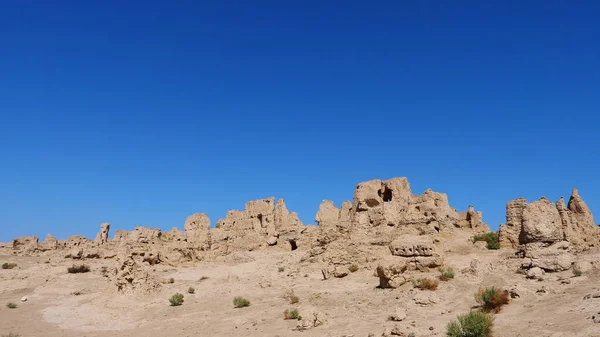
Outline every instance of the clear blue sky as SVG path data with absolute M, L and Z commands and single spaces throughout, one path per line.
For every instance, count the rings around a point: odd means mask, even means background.
M 494 229 L 505 220 L 505 203 L 520 196 L 533 200 L 543 195 L 553 200 L 569 194 L 575 185 L 600 222 L 600 134 L 600 2 L 594 1 L 496 1 L 489 5 L 479 1 L 273 1 L 1 1 L 0 5 L 0 242 L 19 236 L 54 234 L 60 238 L 79 233 L 93 238 L 102 222 L 110 222 L 114 229 L 131 229 L 137 225 L 162 228 L 181 227 L 188 214 L 205 211 L 214 223 L 230 209 L 243 209 L 245 201 L 272 196 L 282 197 L 304 222 L 311 223 L 322 199 L 334 200 L 337 205 L 351 197 L 358 181 L 407 175 L 416 194 L 428 188 L 449 194 L 451 205 L 463 211 L 472 203 Z

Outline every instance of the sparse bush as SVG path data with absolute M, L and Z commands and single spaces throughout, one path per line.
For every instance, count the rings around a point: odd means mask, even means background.
M 242 297 L 238 296 L 234 298 L 233 303 L 235 308 L 238 308 L 247 307 L 250 305 L 250 301 Z
M 82 292 L 80 291 L 76 291 L 72 293 L 72 295 L 77 296 L 83 295 L 82 294 Z
M 16 265 L 18 264 L 12 263 L 3 263 L 2 265 L 2 269 L 12 269 L 18 266 Z
M 183 304 L 184 300 L 184 295 L 179 293 L 177 293 L 173 295 L 169 300 L 171 306 L 179 306 Z
M 191 287 L 189 287 L 187 291 L 189 294 L 194 294 L 195 292 L 195 288 Z
M 10 332 L 10 333 L 6 335 L 2 335 L 2 337 L 20 337 L 21 335 L 17 333 Z
M 446 337 L 490 337 L 494 321 L 493 315 L 479 311 L 472 311 L 467 314 L 458 316 L 457 321 L 450 322 L 447 326 L 446 331 Z
M 291 295 L 290 294 L 289 299 L 290 304 L 295 304 L 299 302 L 299 297 L 295 295 Z
M 349 271 L 353 273 L 359 270 L 359 266 L 355 264 L 353 264 L 348 267 Z
M 414 281 L 413 282 L 413 286 L 416 288 L 423 290 L 436 290 L 439 284 L 438 280 L 434 279 L 418 279 Z
M 490 233 L 479 235 L 477 235 L 472 238 L 473 242 L 483 241 L 487 242 L 487 248 L 491 250 L 496 250 L 500 248 L 498 234 L 494 232 L 488 232 Z
M 486 312 L 492 312 L 496 313 L 500 311 L 503 305 L 509 304 L 509 292 L 505 290 L 501 290 L 495 287 L 490 288 L 480 288 L 478 292 L 475 295 L 475 299 L 478 303 L 482 305 L 482 309 Z
M 206 276 L 202 276 L 199 280 L 200 282 L 206 280 L 210 278 Z
M 17 304 L 10 302 L 11 303 L 7 303 L 6 306 L 6 307 L 10 309 L 14 309 L 17 308 Z
M 440 269 L 440 273 L 439 279 L 442 281 L 447 281 L 454 278 L 455 275 L 453 270 L 452 268 L 449 268 L 445 269 Z
M 582 275 L 582 271 L 580 269 L 573 267 L 573 275 L 576 277 L 580 277 Z
M 278 272 L 282 272 L 286 269 L 282 266 L 278 267 Z
M 299 313 L 297 309 L 286 309 L 284 312 L 284 319 L 287 320 L 296 319 L 296 320 L 300 317 Z
M 174 278 L 170 278 L 168 281 L 168 283 L 172 284 L 176 281 L 175 280 Z
M 73 265 L 73 266 L 68 268 L 68 273 L 86 273 L 90 271 L 90 270 L 89 266 L 85 265 L 81 264 L 83 265 Z

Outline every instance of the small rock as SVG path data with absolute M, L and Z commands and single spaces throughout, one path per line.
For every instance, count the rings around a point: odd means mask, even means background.
M 403 321 L 407 316 L 406 312 L 404 309 L 400 308 L 396 308 L 396 309 L 392 315 L 390 315 L 389 319 L 395 321 Z
M 522 294 L 522 290 L 517 286 L 513 286 L 509 291 L 510 297 L 514 299 L 516 298 L 520 298 Z
M 535 267 L 528 270 L 527 273 L 526 277 L 529 279 L 541 279 L 545 273 L 544 270 L 538 267 Z
M 554 289 L 547 285 L 543 285 L 542 288 L 539 289 L 535 292 L 538 294 L 542 294 L 555 293 Z
M 25 296 L 24 296 L 21 298 L 21 302 L 25 302 L 29 299 Z
M 589 294 L 584 297 L 584 299 L 599 298 L 600 298 L 600 292 L 596 292 L 596 293 Z
M 439 303 L 439 298 L 436 296 L 432 294 L 420 293 L 415 296 L 413 300 L 417 304 L 424 306 L 428 306 L 434 304 Z
M 278 238 L 275 236 L 271 236 L 267 239 L 267 243 L 269 246 L 273 246 L 277 244 L 277 242 Z
M 558 280 L 562 283 L 560 284 L 571 284 L 571 279 L 565 278 L 561 279 Z

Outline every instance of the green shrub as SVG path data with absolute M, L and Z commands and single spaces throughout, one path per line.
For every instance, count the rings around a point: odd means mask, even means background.
M 183 304 L 184 300 L 184 295 L 179 293 L 177 293 L 173 295 L 169 300 L 171 306 L 179 306 Z
M 175 280 L 174 278 L 170 278 L 168 281 L 168 283 L 172 284 L 176 281 Z
M 299 297 L 295 295 L 291 295 L 290 294 L 289 299 L 290 304 L 295 304 L 299 302 Z
M 573 267 L 573 275 L 576 277 L 580 277 L 582 275 L 582 271 L 580 269 Z
M 189 287 L 187 291 L 189 294 L 194 294 L 195 292 L 195 288 L 191 287 Z
M 16 265 L 18 264 L 12 263 L 3 263 L 2 265 L 2 269 L 12 269 L 18 266 Z
M 442 281 L 447 281 L 454 278 L 455 275 L 453 270 L 452 268 L 449 268 L 445 269 L 440 269 L 440 273 L 439 279 Z
M 487 242 L 487 248 L 491 250 L 496 250 L 500 248 L 498 234 L 494 232 L 488 232 L 490 233 L 479 235 L 477 235 L 473 237 L 473 242 L 483 241 Z
M 68 268 L 68 273 L 86 273 L 90 271 L 90 270 L 89 266 L 83 264 L 81 265 L 73 265 L 73 266 Z
M 500 311 L 503 305 L 509 304 L 509 295 L 508 291 L 498 289 L 500 288 L 492 287 L 490 288 L 480 288 L 479 290 L 475 295 L 475 299 L 478 303 L 482 305 L 482 309 L 486 312 L 492 312 L 496 313 Z
M 297 309 L 286 309 L 284 312 L 284 319 L 287 320 L 296 319 L 296 320 L 300 317 L 299 313 Z
M 14 309 L 17 308 L 17 304 L 10 302 L 11 303 L 7 303 L 6 306 L 6 307 L 10 309 Z
M 278 268 L 278 272 L 282 272 L 286 269 L 285 268 L 281 266 L 279 267 Z
M 246 307 L 250 306 L 250 301 L 242 297 L 239 296 L 234 298 L 233 303 L 235 308 L 239 308 Z
M 353 265 L 350 265 L 348 269 L 349 269 L 349 271 L 353 273 L 359 270 L 359 266 L 355 264 L 351 264 Z
M 491 337 L 491 332 L 495 318 L 490 314 L 479 311 L 472 311 L 467 314 L 458 316 L 457 321 L 450 322 L 447 326 L 446 331 L 446 337 Z

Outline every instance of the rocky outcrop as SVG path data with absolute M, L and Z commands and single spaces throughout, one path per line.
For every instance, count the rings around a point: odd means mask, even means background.
M 382 266 L 381 271 L 384 275 L 388 271 L 403 269 L 392 267 L 406 264 L 409 269 L 424 269 L 441 264 L 441 256 L 399 256 L 401 249 L 413 249 L 413 244 L 418 245 L 427 241 L 426 247 L 432 248 L 433 238 L 441 233 L 451 233 L 456 230 L 463 230 L 472 233 L 488 233 L 490 228 L 482 221 L 482 212 L 476 212 L 473 206 L 469 206 L 467 211 L 459 214 L 455 209 L 450 207 L 446 195 L 428 190 L 418 196 L 413 195 L 407 178 L 396 178 L 387 180 L 372 180 L 358 184 L 354 194 L 354 203 L 344 202 L 340 210 L 330 201 L 322 201 L 315 218 L 318 228 L 314 244 L 305 260 L 319 260 L 314 257 L 322 254 L 327 255 L 329 250 L 339 251 L 337 242 L 357 261 L 384 259 L 392 254 L 398 257 L 388 266 Z M 326 268 L 331 271 L 332 265 L 328 261 Z M 356 247 L 349 250 L 345 247 Z
M 380 281 L 380 288 L 395 288 L 403 284 L 411 278 L 404 273 L 412 271 L 424 272 L 442 265 L 444 259 L 438 253 L 431 236 L 417 236 L 408 234 L 402 236 L 390 243 L 389 248 L 393 257 L 386 259 L 379 263 L 376 271 Z
M 342 205 L 342 209 L 341 210 L 336 207 L 332 201 L 324 200 L 320 205 L 315 220 L 318 226 L 318 232 L 317 241 L 319 245 L 325 245 L 342 237 L 347 237 L 350 230 L 352 215 L 351 213 L 352 209 L 352 205 L 349 201 L 345 201 Z
M 537 201 L 528 204 L 525 199 L 519 199 L 509 202 L 506 207 L 506 224 L 500 226 L 499 237 L 501 245 L 514 247 L 533 243 L 542 243 L 549 245 L 556 242 L 565 241 L 569 242 L 573 249 L 578 250 L 600 245 L 600 233 L 594 223 L 592 213 L 580 196 L 576 188 L 572 194 L 567 207 L 562 197 L 554 204 L 544 197 Z
M 247 202 L 244 211 L 233 210 L 228 212 L 226 218 L 219 220 L 216 225 L 216 230 L 210 232 L 213 237 L 213 243 L 222 250 L 224 245 L 221 241 L 226 240 L 228 246 L 225 250 L 229 251 L 229 248 L 236 250 L 254 250 L 268 246 L 275 246 L 281 241 L 289 243 L 290 249 L 295 249 L 298 244 L 299 235 L 302 231 L 303 224 L 298 218 L 296 213 L 290 213 L 287 208 L 282 198 L 275 205 L 275 198 L 271 197 L 266 199 L 255 200 Z M 278 239 L 282 236 L 282 240 Z
M 506 224 L 500 226 L 499 233 L 499 240 L 502 246 L 511 246 L 515 249 L 519 244 L 519 236 L 521 231 L 523 218 L 523 212 L 527 204 L 526 199 L 520 198 L 509 202 L 506 206 Z
M 481 221 L 481 213 L 476 213 L 472 208 L 461 217 L 457 211 L 449 205 L 446 194 L 438 193 L 428 189 L 422 195 L 416 196 L 412 194 L 408 180 L 404 178 L 394 178 L 386 181 L 374 180 L 358 184 L 354 196 L 355 209 L 352 218 L 352 232 L 368 232 L 375 228 L 382 226 L 398 229 L 407 234 L 434 234 L 445 231 L 451 231 L 455 228 L 467 227 L 475 229 L 479 232 L 489 231 L 489 227 Z
M 522 220 L 521 231 L 519 235 L 519 243 L 524 244 L 536 242 L 552 243 L 563 240 L 562 222 L 558 211 L 555 205 L 546 198 L 543 197 L 538 201 L 527 204 L 523 211 Z
M 122 294 L 139 293 L 146 293 L 158 291 L 161 287 L 160 283 L 149 274 L 142 265 L 136 262 L 129 252 L 125 250 L 119 258 L 119 266 L 113 273 L 111 278 L 117 292 Z
M 52 235 L 48 233 L 43 243 L 42 244 L 45 250 L 53 250 L 58 249 L 59 245 L 59 241 Z
M 574 188 L 568 203 L 568 212 L 563 216 L 563 220 L 569 219 L 567 221 L 563 221 L 563 224 L 567 222 L 564 229 L 565 239 L 579 246 L 598 246 L 600 237 L 598 226 L 595 225 L 594 218 L 590 210 L 587 205 L 580 196 L 578 190 Z
M 574 189 L 567 207 L 562 197 L 554 204 L 544 197 L 537 201 L 528 204 L 525 199 L 518 199 L 507 203 L 507 224 L 500 226 L 499 237 L 502 246 L 518 246 L 517 255 L 523 258 L 522 268 L 527 269 L 530 275 L 538 275 L 540 269 L 546 272 L 556 272 L 570 269 L 575 261 L 575 253 L 593 246 L 598 246 L 600 237 L 597 228 L 594 224 L 591 212 L 579 195 L 578 190 Z
M 23 236 L 25 237 L 20 237 L 13 240 L 12 246 L 13 250 L 18 251 L 24 253 L 30 253 L 35 251 L 40 248 L 39 242 L 39 238 L 35 236 Z
M 277 244 L 277 242 L 285 242 L 289 244 L 290 249 L 294 250 L 297 249 L 298 244 L 302 239 L 302 233 L 304 229 L 304 225 L 300 220 L 296 212 L 289 212 L 283 199 L 279 199 L 276 204 L 275 209 L 275 227 L 276 233 L 268 238 L 268 244 L 272 246 Z
M 75 247 L 85 246 L 91 241 L 86 238 L 86 237 L 78 235 L 72 235 L 68 237 L 68 239 L 63 243 L 64 247 L 65 247 L 69 249 Z
M 109 236 L 110 224 L 108 223 L 104 223 L 100 225 L 100 231 L 97 235 L 94 241 L 96 244 L 101 245 L 107 243 L 109 239 L 108 236 Z
M 469 205 L 467 212 L 459 212 L 459 227 L 464 229 L 468 229 L 474 233 L 484 234 L 490 231 L 489 226 L 482 221 L 482 212 L 476 212 L 474 206 Z
M 556 272 L 570 269 L 575 260 L 574 254 L 572 252 L 571 245 L 565 241 L 561 241 L 555 243 L 549 244 L 541 242 L 532 243 L 520 246 L 518 252 L 519 256 L 523 258 L 522 267 L 523 269 L 539 268 L 547 272 Z
M 129 234 L 129 232 L 125 230 L 116 230 L 115 233 L 113 241 L 120 242 L 126 242 Z
M 140 226 L 136 226 L 134 230 L 128 233 L 127 241 L 134 243 L 142 243 L 146 244 L 155 243 L 159 240 L 161 234 L 161 230 L 157 228 L 149 228 Z
M 210 221 L 209 217 L 205 214 L 195 213 L 187 218 L 184 224 L 185 236 L 187 242 L 193 244 L 191 245 L 198 248 L 201 250 L 206 251 L 210 250 L 211 244 L 210 225 Z M 180 234 L 174 230 L 173 230 L 171 235 L 173 239 L 177 239 L 177 234 Z

